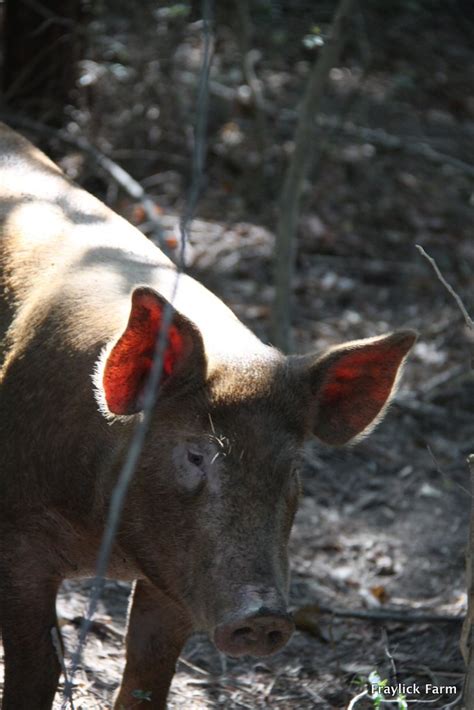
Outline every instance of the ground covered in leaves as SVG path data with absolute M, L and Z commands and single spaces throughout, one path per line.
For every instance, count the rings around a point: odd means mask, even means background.
M 421 336 L 406 367 L 400 392 L 384 423 L 369 439 L 348 450 L 334 451 L 315 443 L 307 446 L 302 474 L 304 491 L 291 542 L 291 604 L 299 627 L 286 649 L 270 659 L 225 659 L 204 636 L 191 639 L 184 650 L 171 691 L 170 708 L 216 708 L 343 709 L 357 695 L 371 672 L 398 682 L 462 687 L 463 664 L 459 649 L 460 621 L 417 620 L 419 613 L 462 617 L 466 607 L 464 565 L 470 498 L 466 457 L 472 450 L 474 381 L 471 368 L 473 340 L 456 305 L 414 245 L 424 246 L 473 313 L 472 286 L 474 243 L 472 236 L 473 180 L 474 98 L 472 82 L 474 23 L 467 3 L 406 3 L 388 3 L 384 18 L 373 9 L 357 18 L 348 49 L 332 72 L 318 122 L 314 167 L 304 189 L 297 247 L 294 319 L 295 350 L 304 352 L 406 326 L 416 328 Z M 189 269 L 228 303 L 243 321 L 267 341 L 270 337 L 272 260 L 279 191 L 294 132 L 297 106 L 315 56 L 300 44 L 315 23 L 324 28 L 334 4 L 322 3 L 323 18 L 300 2 L 300 14 L 286 15 L 284 2 L 266 35 L 259 15 L 253 18 L 258 55 L 254 66 L 265 104 L 259 118 L 242 75 L 237 17 L 219 17 L 211 84 L 206 180 L 188 250 Z M 96 19 L 90 57 L 83 67 L 83 83 L 93 95 L 71 113 L 70 134 L 81 132 L 134 175 L 154 198 L 170 250 L 177 241 L 177 220 L 185 207 L 196 83 L 202 54 L 201 25 L 175 13 L 155 10 L 153 24 L 119 11 L 120 4 Z M 128 584 L 109 581 L 75 686 L 75 708 L 108 708 L 121 676 Z M 112 178 L 79 151 L 54 138 L 46 147 L 72 175 L 146 230 L 151 230 L 140 206 L 118 190 Z M 87 581 L 64 584 L 58 603 L 67 650 L 73 648 L 90 586 Z M 451 692 L 427 698 L 433 708 L 445 707 L 459 696 Z M 386 608 L 403 610 L 402 619 L 383 619 Z M 365 619 L 339 615 L 341 611 L 363 611 Z M 360 699 L 359 710 L 374 706 L 368 699 Z M 259 134 L 258 120 L 264 120 L 265 135 Z

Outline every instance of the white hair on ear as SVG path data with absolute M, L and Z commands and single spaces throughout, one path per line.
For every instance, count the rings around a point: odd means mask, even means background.
M 130 421 L 131 417 L 136 417 L 138 414 L 122 415 L 116 414 L 110 411 L 107 401 L 105 391 L 103 385 L 103 376 L 106 363 L 110 354 L 118 340 L 112 340 L 102 348 L 91 375 L 94 395 L 99 411 L 110 424 L 116 421 Z

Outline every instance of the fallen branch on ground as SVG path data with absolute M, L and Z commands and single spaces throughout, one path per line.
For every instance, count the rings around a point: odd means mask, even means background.
M 379 609 L 355 610 L 346 609 L 321 605 L 309 605 L 297 610 L 318 615 L 331 615 L 337 617 L 345 618 L 364 619 L 378 622 L 389 621 L 398 622 L 406 624 L 431 623 L 462 623 L 465 617 L 461 615 L 439 614 L 427 612 L 414 612 L 409 610 L 388 608 Z
M 437 164 L 447 164 L 474 178 L 474 166 L 450 155 L 438 151 L 432 147 L 429 143 L 417 140 L 407 140 L 389 133 L 380 128 L 374 129 L 367 127 L 356 125 L 349 121 L 343 122 L 334 117 L 326 116 L 319 116 L 317 119 L 318 124 L 324 128 L 333 128 L 341 130 L 344 133 L 390 150 L 399 150 L 408 154 L 422 157 L 430 162 Z
M 461 172 L 474 178 L 474 166 L 453 156 L 437 150 L 428 142 L 415 139 L 408 139 L 388 133 L 383 129 L 357 125 L 350 121 L 344 121 L 337 117 L 321 114 L 316 119 L 317 125 L 323 128 L 338 130 L 347 135 L 382 147 L 389 150 L 398 150 L 405 153 L 421 157 L 429 162 L 450 165 Z M 233 102 L 239 100 L 239 93 L 237 89 L 230 88 L 213 80 L 210 84 L 210 91 L 216 96 L 226 101 Z M 297 118 L 297 112 L 291 109 L 279 109 L 268 102 L 263 102 L 262 108 L 266 114 L 273 117 L 278 113 L 282 119 L 294 122 Z

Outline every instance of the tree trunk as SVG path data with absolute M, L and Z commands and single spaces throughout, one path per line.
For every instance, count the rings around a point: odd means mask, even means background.
M 56 124 L 62 124 L 64 107 L 72 100 L 76 84 L 77 63 L 82 55 L 85 37 L 82 25 L 84 20 L 83 0 L 6 0 L 4 14 L 3 100 L 7 106 L 27 112 L 35 118 L 40 117 Z

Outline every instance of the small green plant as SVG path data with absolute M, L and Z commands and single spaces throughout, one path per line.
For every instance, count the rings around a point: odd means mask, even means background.
M 376 689 L 369 697 L 372 699 L 375 710 L 379 710 L 384 702 L 387 702 L 386 697 L 383 693 L 383 689 L 388 685 L 388 679 L 381 679 L 377 671 L 372 671 L 369 675 L 368 682 L 372 690 L 376 685 Z M 394 698 L 392 702 L 397 701 L 397 710 L 407 710 L 408 706 L 404 694 L 398 694 L 396 698 Z
M 315 24 L 310 30 L 310 32 L 304 36 L 303 40 L 303 44 L 306 49 L 312 50 L 323 46 L 325 42 L 325 38 L 323 33 L 320 27 Z
M 369 674 L 368 681 L 372 688 L 376 685 L 378 689 L 372 693 L 371 697 L 373 701 L 374 707 L 378 710 L 382 704 L 383 698 L 382 692 L 384 687 L 386 687 L 388 683 L 388 679 L 381 679 L 377 671 L 373 671 Z
M 349 703 L 347 710 L 352 710 L 358 702 L 364 698 L 368 698 L 372 701 L 374 710 L 380 710 L 383 704 L 389 703 L 393 706 L 396 703 L 397 710 L 408 710 L 408 705 L 405 697 L 401 692 L 395 697 L 391 696 L 388 698 L 384 691 L 388 684 L 388 679 L 382 679 L 377 671 L 373 670 L 369 675 L 367 680 L 359 679 L 356 682 L 357 685 L 365 686 L 365 690 L 357 694 Z

